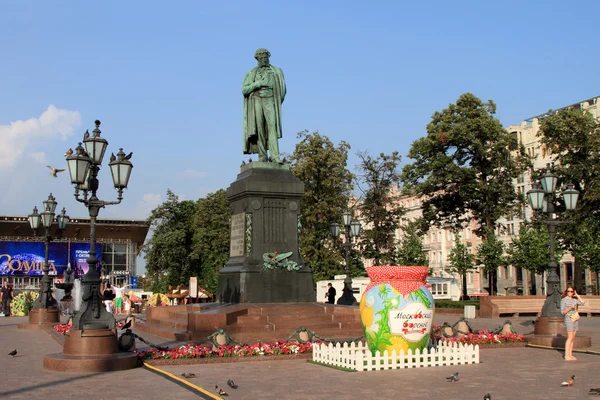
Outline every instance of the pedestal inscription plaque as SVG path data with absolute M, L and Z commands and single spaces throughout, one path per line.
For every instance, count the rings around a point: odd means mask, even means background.
M 236 257 L 244 255 L 245 243 L 245 213 L 239 213 L 231 216 L 231 229 L 230 252 L 230 257 Z

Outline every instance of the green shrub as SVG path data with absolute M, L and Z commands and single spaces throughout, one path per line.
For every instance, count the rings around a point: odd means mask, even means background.
M 470 300 L 464 301 L 440 300 L 436 300 L 435 303 L 435 307 L 438 308 L 461 309 L 468 305 L 472 305 L 476 307 L 476 309 L 479 309 L 479 300 Z

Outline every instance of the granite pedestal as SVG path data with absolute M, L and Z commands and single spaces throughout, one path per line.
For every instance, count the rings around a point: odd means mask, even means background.
M 231 230 L 230 259 L 219 273 L 219 283 L 217 297 L 220 302 L 237 303 L 264 303 L 315 302 L 316 296 L 311 269 L 306 266 L 299 253 L 299 220 L 301 213 L 301 199 L 304 192 L 304 184 L 290 172 L 289 165 L 265 162 L 254 162 L 242 166 L 236 181 L 231 184 L 227 191 L 231 214 Z M 263 267 L 265 253 L 282 253 L 293 252 L 289 259 L 302 267 L 296 271 L 290 271 L 281 268 L 267 269 Z

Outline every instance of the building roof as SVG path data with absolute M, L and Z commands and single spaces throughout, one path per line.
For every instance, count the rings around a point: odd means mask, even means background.
M 97 239 L 115 240 L 126 240 L 128 239 L 137 244 L 138 250 L 143 245 L 149 229 L 148 223 L 144 220 L 104 219 L 96 219 L 96 235 Z M 31 228 L 27 216 L 10 216 L 0 215 L 0 236 L 7 237 L 13 237 L 17 240 L 26 240 L 36 235 Z M 89 229 L 90 218 L 71 217 L 66 229 L 62 233 L 62 239 L 69 239 L 83 242 L 89 240 Z M 43 235 L 44 228 L 39 228 L 37 232 L 38 237 Z M 52 227 L 52 232 L 56 231 L 56 223 Z

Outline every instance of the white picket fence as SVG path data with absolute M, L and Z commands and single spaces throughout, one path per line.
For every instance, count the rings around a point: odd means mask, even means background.
M 479 363 L 479 345 L 449 344 L 443 341 L 436 344 L 436 346 L 422 351 L 418 350 L 413 351 L 409 349 L 406 353 L 402 350 L 398 353 L 394 350 L 389 354 L 387 350 L 382 354 L 378 351 L 373 355 L 365 342 L 353 343 L 319 344 L 313 345 L 313 361 L 325 364 L 361 371 L 413 368 Z

